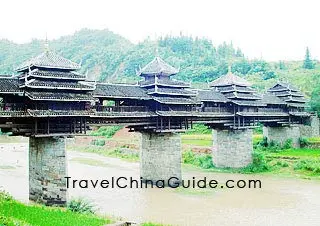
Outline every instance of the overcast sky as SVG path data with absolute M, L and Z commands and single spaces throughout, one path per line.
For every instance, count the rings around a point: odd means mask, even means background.
M 0 38 L 5 38 L 20 43 L 28 42 L 33 38 L 44 39 L 47 32 L 49 39 L 55 39 L 61 36 L 71 34 L 82 28 L 108 29 L 123 36 L 136 43 L 148 37 L 154 38 L 162 35 L 183 33 L 195 36 L 205 37 L 213 40 L 214 44 L 232 40 L 235 46 L 239 46 L 249 58 L 263 58 L 267 60 L 298 60 L 303 59 L 306 46 L 309 46 L 313 58 L 320 59 L 320 5 L 319 0 L 224 0 L 217 1 L 213 0 L 156 0 L 89 0 L 85 1 L 75 0 L 54 0 L 50 1 L 26 0 L 5 0 L 1 2 L 0 15 Z

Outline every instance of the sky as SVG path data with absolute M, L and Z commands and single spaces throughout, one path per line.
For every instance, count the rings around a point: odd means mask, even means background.
M 70 35 L 83 28 L 100 29 L 108 29 L 123 36 L 136 44 L 148 37 L 153 38 L 168 34 L 177 35 L 181 33 L 211 39 L 215 45 L 232 41 L 235 46 L 240 47 L 246 56 L 251 59 L 256 58 L 262 58 L 269 61 L 286 60 L 302 60 L 305 54 L 305 47 L 309 47 L 312 58 L 320 59 L 320 31 L 319 27 L 320 17 L 320 0 L 314 0 L 199 0 L 89 0 L 84 1 L 76 0 L 5 0 L 1 2 L 0 15 L 0 38 L 8 39 L 17 43 L 26 43 L 35 38 L 44 39 L 47 34 L 49 40 L 58 38 L 65 35 Z

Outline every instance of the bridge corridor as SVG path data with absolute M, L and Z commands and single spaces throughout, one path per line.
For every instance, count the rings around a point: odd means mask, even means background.
M 265 125 L 264 134 L 268 141 L 278 141 L 282 143 L 291 138 L 294 145 L 298 147 L 300 137 L 319 136 L 319 120 L 315 113 L 307 112 L 305 106 L 306 100 L 301 92 L 290 84 L 279 82 L 263 94 L 258 94 L 245 79 L 232 73 L 230 67 L 227 74 L 211 82 L 208 89 L 195 89 L 188 83 L 172 79 L 179 71 L 157 56 L 149 63 L 136 72 L 143 79 L 135 85 L 99 83 L 95 81 L 89 81 L 86 76 L 79 73 L 80 65 L 62 57 L 47 48 L 44 53 L 25 62 L 16 69 L 18 75 L 0 77 L 0 127 L 2 132 L 7 132 L 14 136 L 25 136 L 30 138 L 29 151 L 29 183 L 31 200 L 49 205 L 65 205 L 67 197 L 66 180 L 67 172 L 65 142 L 66 137 L 85 135 L 93 126 L 98 127 L 106 125 L 124 125 L 132 131 L 141 133 L 141 143 L 140 174 L 143 179 L 153 181 L 175 177 L 181 180 L 181 142 L 179 134 L 193 127 L 193 123 L 201 123 L 213 130 L 213 160 L 215 166 L 236 168 L 248 166 L 252 161 L 252 129 Z

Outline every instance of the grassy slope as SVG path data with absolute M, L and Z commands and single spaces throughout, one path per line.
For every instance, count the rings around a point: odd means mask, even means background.
M 61 208 L 52 208 L 36 205 L 26 205 L 14 200 L 10 199 L 0 199 L 0 224 L 7 225 L 16 225 L 15 222 L 19 222 L 23 224 L 20 225 L 28 225 L 61 226 L 88 225 L 93 226 L 98 226 L 107 224 L 112 222 L 110 219 L 100 217 L 93 215 L 80 214 L 71 212 Z
M 47 207 L 39 205 L 27 205 L 17 201 L 13 199 L 7 194 L 0 191 L 0 226 L 81 226 L 87 225 L 90 226 L 100 226 L 112 223 L 114 222 L 111 219 L 91 214 L 85 214 L 75 213 L 70 211 L 63 208 L 53 207 Z M 142 223 L 142 226 L 165 226 L 165 225 L 148 222 L 146 223 Z

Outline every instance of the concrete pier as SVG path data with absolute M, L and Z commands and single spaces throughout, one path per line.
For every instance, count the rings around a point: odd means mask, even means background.
M 238 130 L 220 130 L 216 129 L 218 130 L 213 130 L 213 147 L 212 151 L 213 157 L 213 164 L 217 167 L 226 167 L 237 168 L 244 167 L 252 163 L 253 144 L 252 137 L 252 129 Z
M 65 176 L 67 176 L 66 146 L 66 139 L 58 137 L 50 137 L 40 138 L 30 137 L 29 142 L 29 199 L 33 201 L 47 205 L 53 205 L 64 206 L 66 205 L 67 195 L 66 181 Z
M 153 133 L 141 132 L 140 169 L 140 173 L 141 177 L 145 180 L 150 180 L 154 182 L 158 180 L 167 180 L 175 176 L 181 182 L 181 139 L 180 134 L 170 133 Z M 177 182 L 177 180 L 173 180 L 171 181 Z

